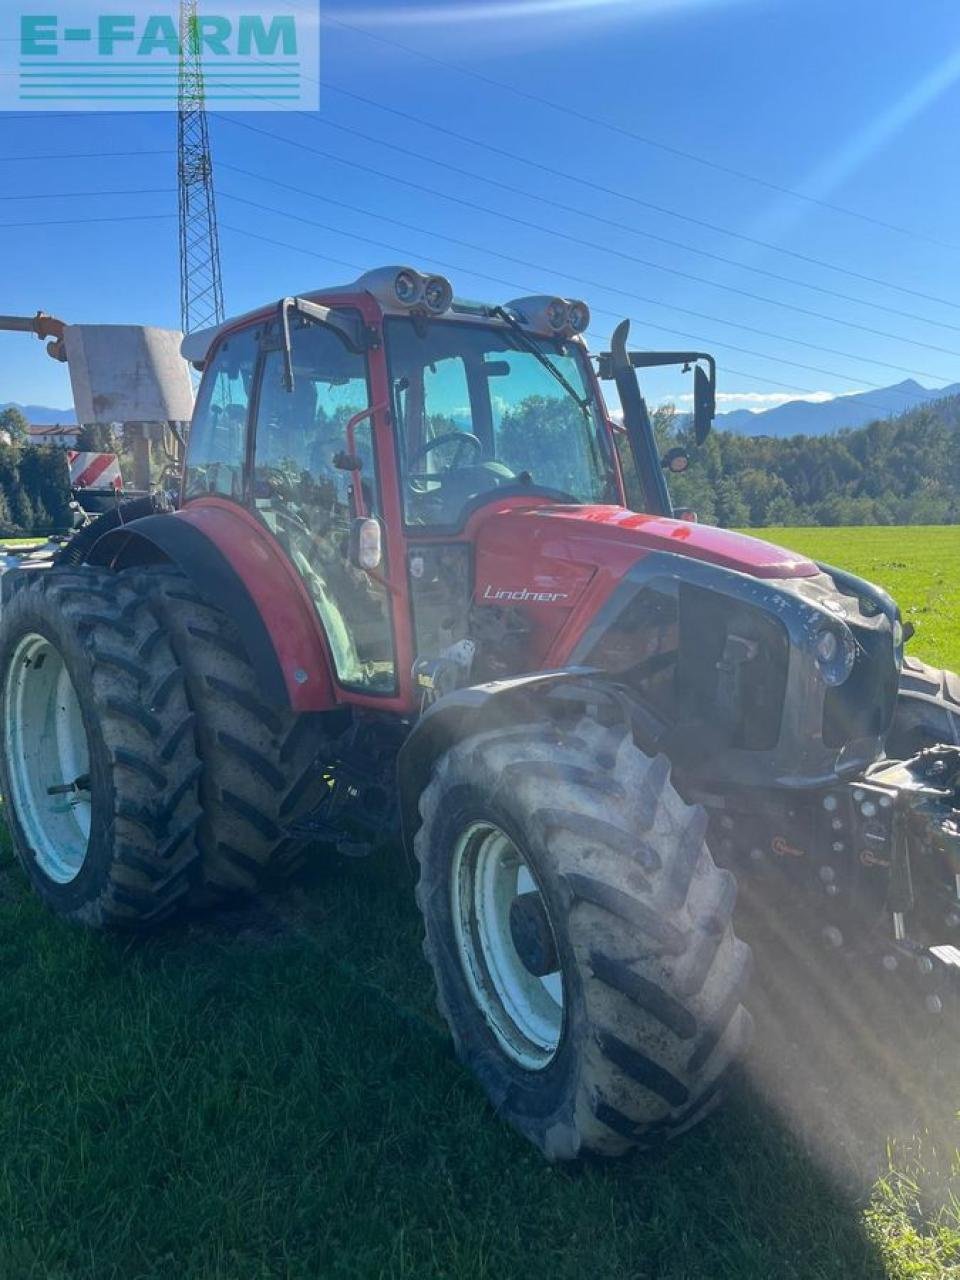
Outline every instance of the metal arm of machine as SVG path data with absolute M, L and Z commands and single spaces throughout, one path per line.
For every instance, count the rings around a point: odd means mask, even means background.
M 39 310 L 36 315 L 31 317 L 11 316 L 0 315 L 0 331 L 26 332 L 35 334 L 40 340 L 51 339 L 47 344 L 47 352 L 52 358 L 65 363 L 67 358 L 63 342 L 66 323 Z

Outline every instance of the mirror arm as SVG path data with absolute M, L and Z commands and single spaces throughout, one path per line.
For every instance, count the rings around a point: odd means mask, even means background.
M 620 398 L 625 426 L 648 504 L 655 508 L 650 514 L 672 515 L 672 505 L 655 443 L 652 425 L 626 345 L 630 324 L 629 320 L 623 320 L 612 335 L 609 368 Z

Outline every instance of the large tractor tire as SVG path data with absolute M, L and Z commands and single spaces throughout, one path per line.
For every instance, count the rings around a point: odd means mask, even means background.
M 925 747 L 937 744 L 960 745 L 960 676 L 947 670 L 937 669 L 915 658 L 905 656 L 901 672 L 897 703 L 893 724 L 887 740 L 887 754 L 896 760 L 909 758 Z
M 57 567 L 26 574 L 0 618 L 0 712 L 3 728 L 0 776 L 7 819 L 16 855 L 44 900 L 63 917 L 91 926 L 143 927 L 161 922 L 186 900 L 199 873 L 199 764 L 183 676 L 164 633 L 135 584 L 98 569 Z
M 423 823 L 414 841 L 421 872 L 416 896 L 425 922 L 425 954 L 435 973 L 440 1011 L 449 1024 L 459 1057 L 475 1074 L 497 1110 L 550 1159 L 570 1159 L 585 1151 L 613 1156 L 678 1134 L 699 1120 L 717 1101 L 730 1066 L 750 1042 L 752 1022 L 742 1003 L 750 966 L 750 949 L 735 937 L 731 922 L 737 886 L 731 873 L 717 869 L 705 844 L 706 814 L 684 802 L 672 786 L 667 758 L 644 756 L 622 730 L 604 729 L 587 718 L 570 731 L 539 723 L 479 734 L 456 744 L 440 760 L 419 804 Z
M 290 825 L 319 804 L 327 788 L 319 758 L 324 740 L 318 715 L 296 715 L 267 703 L 236 627 L 223 612 L 206 602 L 183 575 L 168 566 L 127 570 L 119 576 L 135 578 L 167 635 L 185 674 L 189 702 L 195 716 L 197 745 L 202 766 L 200 791 L 202 811 L 198 837 L 202 852 L 202 874 L 209 901 L 247 895 L 291 877 L 302 865 L 308 838 L 290 833 Z

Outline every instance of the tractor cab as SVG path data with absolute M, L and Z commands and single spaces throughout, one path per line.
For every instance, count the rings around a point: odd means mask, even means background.
M 600 358 L 601 374 L 616 381 L 625 412 L 624 427 L 610 417 L 583 336 L 591 318 L 586 303 L 549 296 L 524 297 L 499 306 L 460 301 L 444 278 L 401 267 L 370 272 L 352 285 L 293 298 L 184 340 L 184 355 L 204 372 L 190 438 L 181 498 L 184 514 L 227 504 L 250 513 L 292 564 L 321 622 L 337 697 L 416 705 L 421 699 L 415 664 L 434 665 L 451 646 L 476 643 L 470 618 L 476 532 L 494 510 L 570 506 L 621 511 L 625 505 L 624 469 L 632 469 L 631 494 L 641 493 L 644 512 L 669 517 L 672 513 L 664 475 L 621 325 L 610 353 Z M 539 593 L 518 566 L 518 589 L 562 599 L 546 582 Z M 666 361 L 693 363 L 701 376 L 695 353 L 670 353 Z

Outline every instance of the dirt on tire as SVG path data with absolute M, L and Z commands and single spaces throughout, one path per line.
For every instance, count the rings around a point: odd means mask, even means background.
M 677 1135 L 703 1117 L 718 1101 L 729 1070 L 749 1043 L 752 1020 L 741 1002 L 749 977 L 750 949 L 735 937 L 731 922 L 736 893 L 734 876 L 717 868 L 704 842 L 707 819 L 702 809 L 685 803 L 671 784 L 668 760 L 644 756 L 627 733 L 585 720 L 571 729 L 535 723 L 468 737 L 442 756 L 421 799 L 422 825 L 414 841 L 421 874 L 416 896 L 426 925 L 425 954 L 435 973 L 440 1011 L 451 1029 L 459 1057 L 474 1072 L 497 1110 L 551 1159 L 573 1158 L 583 1152 L 615 1155 Z M 470 991 L 452 923 L 451 855 L 460 831 L 480 814 L 507 834 L 532 867 L 557 937 L 564 992 L 564 1026 L 558 1049 L 545 1069 L 529 1072 L 504 1054 Z
M 137 583 L 98 568 L 58 567 L 26 576 L 4 607 L 0 631 L 0 713 L 7 724 L 7 673 L 21 639 L 37 634 L 55 647 L 67 668 L 78 699 L 90 757 L 91 828 L 85 856 L 76 877 L 62 884 L 45 874 L 17 813 L 7 750 L 0 751 L 0 777 L 15 853 L 43 899 L 63 917 L 94 927 L 144 928 L 165 920 L 187 901 L 201 873 L 198 841 L 200 764 L 194 745 L 193 720 L 182 673 L 167 638 Z M 57 761 L 51 760 L 50 782 L 57 782 Z
M 298 818 L 316 807 L 328 789 L 319 758 L 324 739 L 318 714 L 297 715 L 268 703 L 262 696 L 257 677 L 236 627 L 223 612 L 203 599 L 189 581 L 175 569 L 161 566 L 124 571 L 119 578 L 134 577 L 166 632 L 184 672 L 188 699 L 195 718 L 197 748 L 202 766 L 200 788 L 202 811 L 198 834 L 203 882 L 211 899 L 254 894 L 261 888 L 287 880 L 301 867 L 309 838 L 289 831 Z

